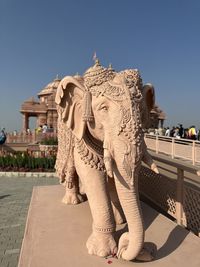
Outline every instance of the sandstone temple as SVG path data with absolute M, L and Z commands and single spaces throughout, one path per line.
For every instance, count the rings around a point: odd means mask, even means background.
M 46 85 L 38 94 L 38 98 L 39 100 L 37 101 L 32 97 L 24 102 L 21 106 L 21 108 L 20 112 L 21 112 L 23 117 L 23 121 L 22 130 L 25 131 L 29 128 L 29 121 L 30 117 L 36 117 L 36 128 L 42 125 L 46 124 L 54 129 L 58 128 L 57 127 L 57 113 L 55 101 L 54 101 L 57 88 L 61 79 L 60 80 L 57 76 L 53 81 Z
M 57 129 L 57 113 L 55 101 L 54 101 L 56 93 L 57 88 L 61 79 L 57 76 L 54 80 L 46 85 L 38 94 L 38 101 L 37 101 L 32 97 L 24 102 L 21 106 L 20 112 L 22 113 L 23 118 L 22 131 L 26 132 L 29 127 L 29 119 L 32 117 L 36 117 L 36 123 L 35 128 L 40 127 L 38 126 L 46 124 L 49 125 L 47 126 L 53 128 L 55 132 Z M 151 121 L 149 126 L 151 127 L 149 128 L 159 128 L 159 127 L 163 128 L 163 124 L 166 117 L 165 113 L 164 113 L 157 104 L 151 112 L 150 117 Z

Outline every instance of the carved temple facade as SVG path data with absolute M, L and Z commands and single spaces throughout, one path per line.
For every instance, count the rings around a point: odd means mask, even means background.
M 29 125 L 29 121 L 30 117 L 36 117 L 36 128 L 42 125 L 46 124 L 54 129 L 54 131 L 57 131 L 57 116 L 58 118 L 56 107 L 55 101 L 54 101 L 58 85 L 61 80 L 57 77 L 53 81 L 46 85 L 38 94 L 38 96 L 39 100 L 37 102 L 33 97 L 27 100 L 21 105 L 21 109 L 20 112 L 22 113 L 23 119 L 22 131 L 25 132 L 30 128 Z M 163 128 L 164 121 L 166 117 L 165 113 L 160 109 L 158 105 L 155 105 L 154 109 L 151 111 L 150 118 L 151 119 L 150 124 L 149 123 L 150 128 Z
M 42 125 L 46 124 L 54 129 L 57 129 L 57 113 L 55 101 L 54 101 L 57 88 L 61 79 L 57 78 L 55 79 L 44 87 L 38 94 L 39 101 L 36 101 L 33 97 L 27 100 L 21 105 L 21 109 L 20 112 L 22 113 L 23 119 L 22 132 L 26 132 L 29 127 L 29 121 L 30 117 L 36 117 L 36 128 Z

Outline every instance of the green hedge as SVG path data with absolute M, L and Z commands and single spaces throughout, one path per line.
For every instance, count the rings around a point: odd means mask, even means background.
M 17 154 L 10 155 L 0 156 L 0 169 L 10 169 L 17 170 L 24 169 L 25 171 L 34 170 L 38 170 L 43 171 L 47 170 L 50 171 L 54 171 L 54 167 L 56 158 L 55 156 L 47 157 L 41 157 L 35 158 L 37 157 L 32 157 L 25 153 L 15 153 Z
M 47 145 L 58 145 L 58 139 L 57 138 L 49 137 L 47 138 L 45 138 L 41 140 L 40 144 Z

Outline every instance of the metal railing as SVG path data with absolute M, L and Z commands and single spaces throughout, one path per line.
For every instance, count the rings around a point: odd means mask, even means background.
M 155 135 L 146 134 L 145 137 L 145 141 L 148 149 L 149 149 L 156 152 L 156 154 L 164 153 L 165 154 L 169 155 L 172 159 L 177 158 L 191 161 L 193 165 L 197 165 L 200 164 L 200 142 L 188 139 L 178 139 L 178 138 Z
M 176 220 L 177 224 L 181 225 L 187 228 L 200 237 L 200 173 L 199 169 L 195 166 L 190 165 L 182 162 L 178 160 L 173 160 L 168 157 L 159 155 L 159 156 L 152 152 L 152 158 L 156 161 L 157 165 L 162 164 L 166 167 L 163 168 L 169 172 L 167 173 L 162 171 L 162 168 L 159 168 L 161 174 L 157 174 L 150 170 L 148 167 L 142 166 L 140 173 L 139 185 L 140 193 L 152 202 L 162 210 L 166 212 Z M 188 176 L 193 175 L 193 180 L 188 180 Z

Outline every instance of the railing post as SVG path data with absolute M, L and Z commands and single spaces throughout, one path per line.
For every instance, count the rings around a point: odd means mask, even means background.
M 158 141 L 158 135 L 156 135 L 156 154 L 160 153 L 159 152 L 159 141 L 158 143 L 159 139 Z
M 183 191 L 184 175 L 184 170 L 179 168 L 177 168 L 177 189 L 176 206 L 176 216 L 177 224 L 182 225 L 183 209 Z
M 33 137 L 33 142 L 35 143 L 37 141 L 36 138 L 36 131 L 33 131 L 32 135 Z
M 195 165 L 195 141 L 193 141 L 192 146 L 192 165 Z
M 7 139 L 6 137 L 6 142 L 9 143 L 11 139 L 10 136 L 11 138 L 10 134 L 8 134 L 6 135 Z
M 172 136 L 172 146 L 171 153 L 172 159 L 174 159 L 174 155 L 175 145 L 175 140 Z

